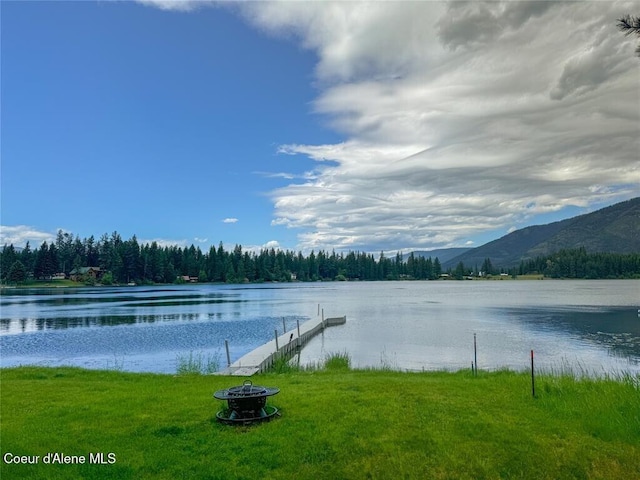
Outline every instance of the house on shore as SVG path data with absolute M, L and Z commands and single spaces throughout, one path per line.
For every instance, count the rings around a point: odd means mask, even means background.
M 198 283 L 199 281 L 199 277 L 195 276 L 191 276 L 185 275 L 187 276 L 179 276 L 178 278 L 187 283 Z
M 99 267 L 82 267 L 73 269 L 70 273 L 70 279 L 74 281 L 84 281 L 90 279 L 97 281 L 101 278 L 103 273 Z

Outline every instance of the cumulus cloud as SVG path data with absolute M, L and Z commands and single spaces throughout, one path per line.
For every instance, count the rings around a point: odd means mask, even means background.
M 226 224 L 233 224 L 238 222 L 239 220 L 236 218 L 225 218 L 225 219 L 221 221 Z
M 175 240 L 163 238 L 153 238 L 151 239 L 138 239 L 139 245 L 150 245 L 155 242 L 161 248 L 170 247 L 177 246 L 175 247 L 185 248 L 191 246 L 190 242 L 186 239 Z
M 274 191 L 275 224 L 299 229 L 302 248 L 398 248 L 462 245 L 475 234 L 518 225 L 542 213 L 557 212 L 570 205 L 583 207 L 638 195 L 640 185 L 637 68 L 631 43 L 616 31 L 615 21 L 630 5 L 610 3 L 480 2 L 404 2 L 316 6 L 314 13 L 300 12 L 286 4 L 250 5 L 257 13 L 250 18 L 269 31 L 294 31 L 306 47 L 315 49 L 319 56 L 317 73 L 323 88 L 313 107 L 347 137 L 343 143 L 323 145 L 283 145 L 281 153 L 306 155 L 317 162 L 316 176 Z M 340 19 L 338 28 L 322 28 Z
M 55 241 L 56 234 L 48 232 L 43 232 L 29 226 L 21 225 L 15 226 L 0 226 L 0 247 L 6 245 L 12 244 L 17 247 L 24 247 L 29 241 L 31 248 L 37 248 L 45 241 L 49 243 Z
M 618 33 L 615 19 L 638 8 L 638 2 L 453 2 L 249 2 L 233 6 L 253 25 L 270 34 L 286 37 L 317 53 L 316 77 L 319 93 L 313 105 L 345 139 L 338 144 L 289 144 L 278 147 L 281 154 L 304 155 L 316 162 L 314 171 L 271 193 L 275 209 L 273 224 L 299 229 L 299 247 L 377 250 L 464 245 L 474 234 L 522 225 L 542 213 L 557 212 L 568 206 L 588 207 L 637 196 L 640 192 L 640 108 L 639 71 L 633 41 Z
M 271 240 L 262 245 L 262 248 L 267 249 L 280 249 L 280 245 L 278 241 L 274 240 Z
M 276 250 L 282 250 L 284 249 L 277 240 L 272 240 L 260 245 L 242 245 L 243 252 L 247 252 L 259 255 L 261 251 L 273 249 Z M 228 248 L 225 244 L 225 249 L 232 252 L 236 245 L 229 245 Z

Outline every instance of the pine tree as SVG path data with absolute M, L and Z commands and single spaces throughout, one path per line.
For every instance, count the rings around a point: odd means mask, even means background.
M 8 281 L 11 283 L 20 283 L 25 281 L 27 277 L 26 269 L 24 265 L 20 260 L 16 260 L 11 266 L 8 273 Z
M 441 264 L 438 257 L 436 257 L 433 263 L 433 271 L 432 278 L 436 279 L 440 277 L 442 273 L 442 269 Z
M 618 19 L 618 23 L 617 25 L 620 31 L 621 31 L 627 36 L 635 34 L 635 35 L 640 37 L 640 16 L 626 15 Z M 640 57 L 640 46 L 639 44 L 635 51 L 636 55 Z
M 17 253 L 13 245 L 14 244 L 6 245 L 6 243 L 2 249 L 0 264 L 0 275 L 2 279 L 7 279 L 11 267 L 18 257 Z

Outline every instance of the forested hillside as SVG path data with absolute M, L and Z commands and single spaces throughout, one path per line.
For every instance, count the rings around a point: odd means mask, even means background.
M 495 266 L 506 268 L 516 267 L 521 262 L 552 255 L 562 250 L 573 250 L 583 248 L 590 253 L 613 253 L 624 254 L 640 252 L 640 197 L 604 208 L 591 213 L 544 225 L 532 226 L 517 230 L 496 240 L 471 250 L 443 263 L 446 268 L 453 267 L 461 262 L 468 266 L 482 263 L 486 258 L 490 258 Z

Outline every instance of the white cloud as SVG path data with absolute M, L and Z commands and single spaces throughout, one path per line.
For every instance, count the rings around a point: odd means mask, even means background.
M 239 220 L 236 218 L 226 218 L 221 222 L 228 224 L 233 224 L 238 222 Z
M 301 180 L 299 179 L 308 180 L 313 179 L 316 177 L 315 173 L 311 171 L 300 174 L 296 174 L 285 172 L 271 172 L 255 171 L 254 174 L 263 176 L 267 178 L 281 178 L 287 180 Z M 280 149 L 280 153 L 287 153 L 283 148 L 288 146 L 281 146 Z
M 273 249 L 277 250 L 280 249 L 280 245 L 278 241 L 274 240 L 271 240 L 262 245 L 262 248 L 267 249 Z
M 139 245 L 143 245 L 147 244 L 150 245 L 154 242 L 161 248 L 177 246 L 183 248 L 189 247 L 191 245 L 187 239 L 176 240 L 160 238 L 154 238 L 152 239 L 138 239 Z
M 273 249 L 277 251 L 278 250 L 284 250 L 284 249 L 277 240 L 272 240 L 260 245 L 242 245 L 243 252 L 247 252 L 259 255 L 261 251 Z M 231 246 L 230 244 L 228 251 L 233 251 L 235 245 Z M 225 244 L 225 250 L 227 247 Z
M 208 238 L 203 238 L 195 237 L 194 240 L 195 242 L 200 243 L 204 243 L 208 242 Z
M 44 232 L 40 231 L 32 227 L 23 225 L 11 226 L 4 226 L 0 226 L 0 247 L 12 244 L 17 247 L 24 247 L 28 241 L 32 249 L 38 248 L 45 241 L 49 243 L 54 242 L 56 237 L 56 233 Z
M 453 2 L 249 2 L 232 5 L 251 23 L 269 34 L 290 38 L 317 54 L 316 77 L 319 94 L 312 106 L 345 138 L 338 144 L 289 144 L 278 147 L 281 154 L 303 154 L 316 162 L 315 169 L 303 178 L 291 178 L 291 184 L 272 192 L 275 214 L 272 224 L 300 229 L 299 248 L 307 251 L 313 248 L 362 249 L 369 251 L 460 245 L 475 234 L 518 226 L 542 213 L 559 212 L 566 207 L 611 203 L 640 194 L 640 95 L 635 42 L 618 32 L 615 19 L 638 8 L 638 2 Z
M 205 0 L 137 0 L 139 3 L 159 8 L 163 10 L 188 11 L 196 10 L 199 6 L 203 6 L 207 3 L 214 3 L 212 2 L 208 2 Z
M 347 138 L 339 144 L 280 146 L 280 153 L 303 154 L 317 162 L 314 176 L 272 192 L 276 218 L 271 223 L 300 229 L 300 248 L 380 249 L 458 245 L 475 234 L 516 225 L 539 214 L 629 198 L 640 193 L 638 67 L 631 42 L 617 31 L 614 20 L 630 7 L 624 3 L 435 2 L 345 3 L 301 5 L 286 3 L 252 3 L 244 8 L 251 21 L 270 32 L 294 34 L 305 47 L 313 49 L 319 57 L 316 73 L 322 89 L 313 107 Z

